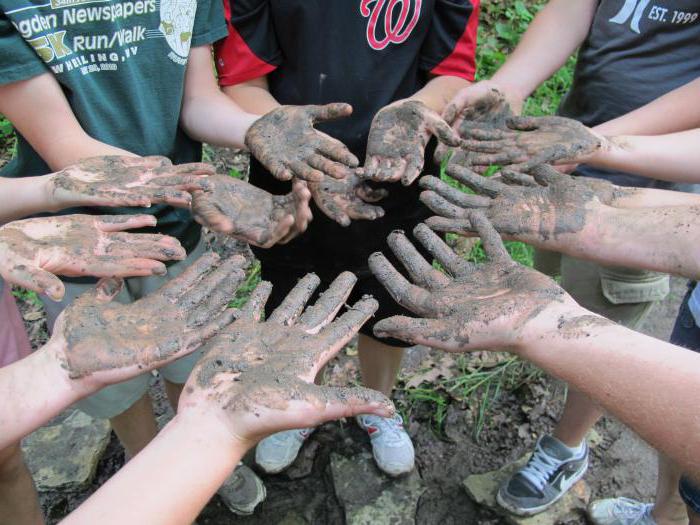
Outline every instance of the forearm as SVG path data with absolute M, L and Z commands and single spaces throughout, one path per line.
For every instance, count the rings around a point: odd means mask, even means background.
M 63 410 L 89 393 L 71 382 L 66 373 L 61 367 L 56 356 L 57 349 L 50 340 L 44 347 L 21 360 L 0 369 L 0 395 L 4 401 L 0 407 L 0 450 L 24 437 L 51 419 Z
M 581 308 L 580 310 L 551 315 L 548 320 L 535 319 L 540 325 L 528 344 L 519 352 L 521 356 L 590 397 L 636 432 L 654 447 L 665 453 L 696 479 L 700 473 L 700 463 L 696 451 L 700 444 L 700 419 L 695 397 L 700 386 L 700 355 L 614 324 Z
M 440 114 L 446 106 L 460 90 L 468 86 L 471 83 L 462 78 L 453 76 L 437 76 L 430 80 L 425 86 L 409 98 L 421 101 L 432 110 Z
M 534 19 L 521 39 L 518 45 L 501 68 L 493 75 L 492 80 L 506 92 L 513 93 L 524 100 L 543 82 L 559 69 L 576 50 L 585 39 L 590 29 L 598 2 L 594 0 L 551 0 Z
M 678 88 L 634 111 L 600 125 L 594 128 L 598 133 L 609 136 L 618 135 L 657 135 L 673 133 L 700 127 L 700 106 L 696 103 L 700 90 L 700 78 Z
M 557 250 L 574 257 L 579 257 L 607 265 L 630 267 L 657 271 L 700 280 L 700 221 L 696 220 L 700 215 L 700 206 L 686 206 L 628 209 L 600 206 L 595 213 L 588 213 L 585 227 L 577 234 L 554 235 L 542 242 L 542 247 Z
M 231 438 L 222 427 L 203 426 L 186 415 L 178 414 L 156 437 L 152 442 L 75 511 L 66 518 L 63 523 L 97 523 L 106 524 L 141 523 L 171 525 L 187 525 L 194 522 L 198 514 L 234 469 L 246 451 L 245 446 L 231 446 Z
M 700 183 L 700 129 L 694 129 L 689 131 L 657 136 L 616 136 L 610 138 L 607 145 L 585 163 L 603 168 L 623 171 L 651 178 L 675 182 Z
M 257 115 L 263 115 L 280 106 L 279 103 L 269 91 L 268 83 L 266 77 L 262 77 L 235 85 L 222 87 L 222 91 L 245 111 Z

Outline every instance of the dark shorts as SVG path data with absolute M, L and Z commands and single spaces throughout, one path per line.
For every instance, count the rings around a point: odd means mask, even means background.
M 688 305 L 688 301 L 697 283 L 691 282 L 688 287 L 688 291 L 685 296 L 680 308 L 673 330 L 670 341 L 673 344 L 684 347 L 693 351 L 700 352 L 700 327 L 698 327 Z M 684 476 L 679 483 L 679 491 L 680 495 L 687 507 L 695 513 L 700 515 L 700 487 Z

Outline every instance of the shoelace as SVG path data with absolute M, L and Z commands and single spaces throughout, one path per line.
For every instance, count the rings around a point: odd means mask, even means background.
M 540 491 L 542 491 L 550 477 L 554 472 L 563 462 L 550 456 L 538 445 L 527 465 L 518 473 L 521 475 Z
M 653 505 L 642 503 L 625 497 L 618 499 L 615 503 L 613 509 L 613 515 L 619 518 L 624 518 L 630 520 L 630 523 L 635 523 L 639 520 L 648 515 Z

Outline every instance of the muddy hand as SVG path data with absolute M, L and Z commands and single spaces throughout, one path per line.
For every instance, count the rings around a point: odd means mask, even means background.
M 192 214 L 197 222 L 215 231 L 228 234 L 236 238 L 261 247 L 268 248 L 288 236 L 296 224 L 305 224 L 309 219 L 304 219 L 310 196 L 308 192 L 296 191 L 284 196 L 273 195 L 244 181 L 223 175 L 217 175 L 209 179 L 209 190 L 193 192 Z
M 573 302 L 553 280 L 533 270 L 515 263 L 510 257 L 497 233 L 484 216 L 472 211 L 468 217 L 482 241 L 488 259 L 486 263 L 477 265 L 466 261 L 453 252 L 443 241 L 424 224 L 418 225 L 413 232 L 415 236 L 450 275 L 442 273 L 425 260 L 402 232 L 393 232 L 388 240 L 390 246 L 409 274 L 412 281 L 407 280 L 380 252 L 370 256 L 370 269 L 397 302 L 420 317 L 416 318 L 396 316 L 380 321 L 375 325 L 374 332 L 377 337 L 393 337 L 415 344 L 422 344 L 451 351 L 510 347 L 517 344 L 522 329 L 548 306 L 569 301 Z
M 582 124 L 574 120 L 560 117 L 514 117 L 507 120 L 507 130 L 492 129 L 487 126 L 473 127 L 467 134 L 463 147 L 472 152 L 470 159 L 473 165 L 503 165 L 524 171 L 538 164 L 559 162 L 564 163 L 581 162 L 604 147 L 607 140 Z
M 65 289 L 57 275 L 72 277 L 80 276 L 115 277 L 161 275 L 166 274 L 166 267 L 161 261 L 185 259 L 186 253 L 178 241 L 172 237 L 156 234 L 137 234 L 124 232 L 129 229 L 156 226 L 156 219 L 149 215 L 96 216 L 85 215 L 69 215 L 46 218 L 36 218 L 11 222 L 0 228 L 0 274 L 7 281 L 47 295 L 56 301 L 62 299 Z
M 271 290 L 270 282 L 260 283 L 236 322 L 206 344 L 204 356 L 192 372 L 180 400 L 178 413 L 207 413 L 212 420 L 225 422 L 233 436 L 250 443 L 276 431 L 316 425 L 326 421 L 363 413 L 372 413 L 384 416 L 393 415 L 393 404 L 380 393 L 364 388 L 337 388 L 314 385 L 314 379 L 318 371 L 349 342 L 379 306 L 373 298 L 363 298 L 336 319 L 336 314 L 344 304 L 356 281 L 354 274 L 346 272 L 339 276 L 311 307 L 303 309 L 319 284 L 319 278 L 312 274 L 304 277 L 266 321 L 262 321 L 264 306 Z
M 343 226 L 349 226 L 352 220 L 373 220 L 384 216 L 383 208 L 372 204 L 380 201 L 388 194 L 387 190 L 371 188 L 365 181 L 355 174 L 351 174 L 347 178 L 338 180 L 326 176 L 323 181 L 316 183 L 309 183 L 309 188 L 314 201 L 320 210 L 327 216 Z
M 125 206 L 148 207 L 154 204 L 163 203 L 181 207 L 189 207 L 191 200 L 190 190 L 207 189 L 207 177 L 216 173 L 212 166 L 202 163 L 183 164 L 175 166 L 165 157 L 146 157 L 104 156 L 85 159 L 52 175 L 49 187 L 50 199 L 55 205 L 56 209 L 82 205 L 105 206 Z
M 469 103 L 459 107 L 455 105 L 449 106 L 445 112 L 446 118 L 462 138 L 468 138 L 471 130 L 475 128 L 501 130 L 506 130 L 506 120 L 513 116 L 513 112 L 503 93 L 493 88 L 482 90 L 468 98 Z M 450 163 L 468 167 L 472 164 L 470 156 L 474 154 L 465 149 L 460 148 L 452 150 L 453 154 L 450 158 Z M 443 144 L 439 144 L 435 153 L 435 162 L 442 162 L 451 150 Z
M 454 179 L 475 191 L 477 195 L 469 195 L 434 177 L 424 177 L 421 181 L 421 187 L 427 190 L 421 194 L 421 201 L 440 216 L 427 219 L 430 227 L 439 231 L 448 231 L 468 235 L 475 231 L 467 219 L 471 209 L 480 209 L 504 237 L 532 243 L 544 248 L 549 242 L 554 243 L 560 236 L 568 234 L 575 236 L 591 223 L 596 214 L 595 210 L 602 205 L 612 205 L 629 191 L 615 186 L 606 181 L 569 176 L 558 172 L 549 165 L 536 166 L 531 172 L 532 176 L 509 170 L 503 170 L 500 177 L 488 178 L 479 175 L 463 167 L 450 165 L 446 171 Z
M 125 380 L 190 353 L 234 319 L 236 312 L 225 308 L 245 276 L 243 269 L 244 259 L 238 256 L 218 264 L 219 257 L 209 252 L 199 258 L 179 276 L 163 285 L 160 289 L 133 303 L 123 304 L 113 301 L 123 287 L 123 281 L 115 278 L 101 280 L 95 289 L 80 296 L 58 318 L 51 341 L 59 341 L 63 350 L 62 365 L 71 379 L 82 379 L 84 383 L 96 386 Z
M 459 136 L 440 116 L 420 101 L 407 99 L 395 102 L 382 109 L 375 115 L 369 132 L 366 161 L 364 168 L 364 177 L 381 182 L 393 182 L 401 180 L 402 184 L 409 185 L 419 176 L 423 168 L 425 147 L 431 135 L 435 135 L 439 141 L 453 147 L 461 145 Z
M 301 106 L 282 106 L 271 111 L 256 121 L 246 133 L 245 143 L 253 155 L 279 180 L 289 180 L 294 176 L 307 181 L 319 181 L 326 175 L 337 178 L 344 178 L 358 166 L 359 161 L 346 147 L 343 143 L 314 128 L 313 124 L 350 116 L 352 112 L 352 106 L 342 103 L 335 103 L 322 106 L 313 105 Z

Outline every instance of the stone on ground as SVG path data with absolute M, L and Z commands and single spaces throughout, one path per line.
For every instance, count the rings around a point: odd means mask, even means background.
M 39 491 L 74 491 L 86 488 L 91 482 L 95 474 L 97 466 L 109 442 L 111 430 L 108 421 L 94 419 L 81 412 L 76 410 L 61 422 L 38 429 L 23 441 L 22 447 L 26 461 Z
M 331 457 L 331 469 L 335 492 L 345 512 L 346 525 L 414 525 L 418 502 L 425 488 L 416 469 L 405 477 L 392 478 L 381 473 L 374 463 L 372 456 L 366 451 L 349 458 L 333 453 Z

